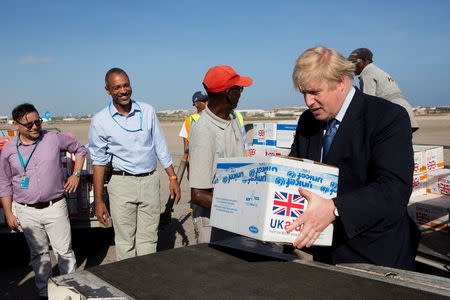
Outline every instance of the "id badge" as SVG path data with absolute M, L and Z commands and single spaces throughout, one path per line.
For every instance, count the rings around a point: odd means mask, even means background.
M 29 178 L 29 177 L 24 175 L 24 176 L 21 177 L 21 187 L 22 189 L 26 189 L 28 188 Z

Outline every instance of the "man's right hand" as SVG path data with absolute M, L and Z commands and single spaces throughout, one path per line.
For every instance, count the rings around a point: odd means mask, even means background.
M 11 213 L 12 214 L 5 214 L 6 220 L 8 225 L 13 231 L 18 232 L 19 232 L 19 223 L 15 215 Z
M 110 221 L 110 217 L 105 204 L 103 203 L 105 202 L 96 202 L 95 205 L 95 212 L 96 216 L 100 223 L 104 225 L 106 227 L 108 227 L 108 222 Z

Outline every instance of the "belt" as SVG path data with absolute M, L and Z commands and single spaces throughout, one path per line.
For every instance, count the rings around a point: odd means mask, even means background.
M 143 177 L 151 175 L 156 171 L 154 170 L 152 171 L 147 173 L 137 174 L 133 174 L 123 171 L 117 170 L 113 170 L 111 174 L 113 175 L 128 176 L 139 177 Z
M 46 208 L 65 198 L 66 197 L 62 196 L 59 198 L 55 199 L 45 202 L 39 202 L 32 204 L 27 204 L 16 202 L 19 204 L 28 207 L 32 207 L 37 209 L 41 209 Z

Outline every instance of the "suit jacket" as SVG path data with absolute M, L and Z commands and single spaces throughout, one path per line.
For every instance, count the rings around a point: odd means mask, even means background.
M 357 89 L 335 136 L 328 155 L 328 163 L 339 168 L 338 193 L 334 201 L 340 215 L 334 222 L 335 228 L 332 247 L 316 249 L 316 259 L 333 264 L 359 262 L 408 269 L 414 269 L 414 260 L 421 234 L 407 213 L 407 206 L 412 189 L 413 162 L 412 137 L 409 117 L 404 108 L 383 99 L 363 94 Z M 323 133 L 327 123 L 315 119 L 310 111 L 306 111 L 300 117 L 290 156 L 305 158 L 320 161 Z

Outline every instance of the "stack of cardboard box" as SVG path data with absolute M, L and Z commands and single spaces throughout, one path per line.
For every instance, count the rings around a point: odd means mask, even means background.
M 251 148 L 251 154 L 256 157 L 288 155 L 294 138 L 297 125 L 297 121 L 281 121 L 277 123 L 270 122 L 258 123 L 254 123 L 253 138 L 253 144 Z
M 450 197 L 450 169 L 444 169 L 444 155 L 442 146 L 436 146 L 414 145 L 414 159 L 415 165 L 413 179 L 413 191 L 410 200 L 408 209 L 409 213 L 419 227 L 423 230 L 435 230 L 449 233 Z

